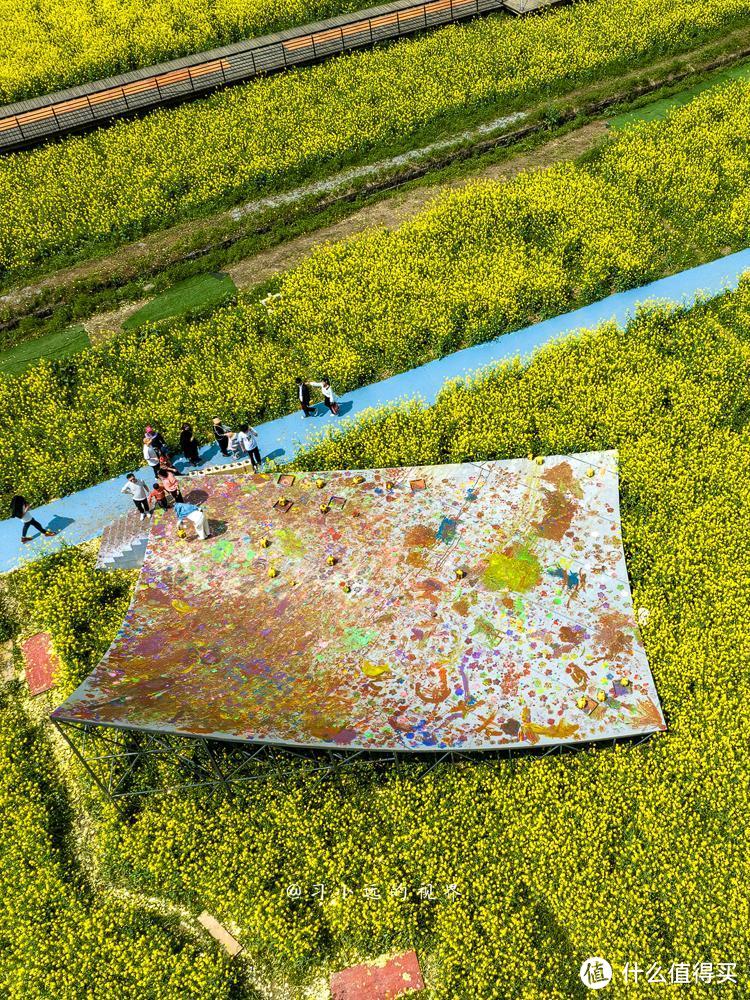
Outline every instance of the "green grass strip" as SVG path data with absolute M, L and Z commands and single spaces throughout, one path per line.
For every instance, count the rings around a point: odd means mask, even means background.
M 734 81 L 750 81 L 750 61 L 748 61 L 711 75 L 709 78 L 673 95 L 621 114 L 609 119 L 608 125 L 611 129 L 620 130 L 645 123 L 663 119 L 669 111 L 686 105 L 699 95 L 718 86 Z
M 122 324 L 123 330 L 133 330 L 150 323 L 183 316 L 217 306 L 237 292 L 235 284 L 228 275 L 221 273 L 199 275 L 185 280 L 174 285 L 145 305 Z
M 33 340 L 21 343 L 0 354 L 0 373 L 13 376 L 19 375 L 41 359 L 58 360 L 74 355 L 90 347 L 90 340 L 83 326 L 78 324 Z

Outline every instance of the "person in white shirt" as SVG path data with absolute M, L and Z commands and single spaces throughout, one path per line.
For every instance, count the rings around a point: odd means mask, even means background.
M 249 457 L 255 472 L 259 469 L 262 461 L 258 445 L 258 435 L 254 428 L 247 424 L 242 424 L 234 439 L 234 444 L 237 448 L 242 458 Z
M 143 444 L 143 456 L 145 461 L 150 468 L 154 475 L 156 480 L 159 466 L 159 454 L 148 437 L 144 437 Z
M 27 536 L 28 528 L 35 528 L 40 534 L 50 537 L 58 533 L 43 526 L 35 519 L 31 512 L 31 506 L 23 496 L 17 495 L 11 499 L 11 510 L 12 516 L 22 521 L 22 530 L 21 539 L 22 543 L 29 543 L 32 539 Z
M 130 495 L 136 507 L 140 513 L 140 519 L 143 520 L 147 517 L 151 517 L 148 500 L 149 492 L 148 488 L 143 480 L 139 479 L 131 472 L 127 477 L 127 481 L 121 490 L 121 493 Z
M 328 378 L 324 378 L 322 382 L 310 382 L 309 385 L 320 388 L 323 396 L 323 400 L 324 404 L 333 415 L 338 415 L 339 409 L 337 400 Z

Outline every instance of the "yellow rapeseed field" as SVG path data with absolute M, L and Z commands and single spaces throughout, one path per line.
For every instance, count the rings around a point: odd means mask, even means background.
M 750 12 L 750 0 L 668 0 L 656 6 L 651 0 L 593 0 L 541 18 L 480 20 L 376 51 L 357 53 L 311 68 L 261 80 L 176 109 L 159 110 L 146 117 L 0 159 L 0 271 L 13 274 L 56 254 L 76 255 L 98 242 L 127 240 L 215 204 L 285 184 L 388 143 L 404 140 L 419 130 L 482 108 L 500 109 L 568 88 L 646 57 L 690 49 L 699 38 L 725 30 Z
M 113 1000 L 206 1000 L 228 1000 L 235 995 L 235 972 L 221 954 L 182 936 L 133 901 L 117 901 L 93 894 L 67 843 L 69 816 L 45 727 L 38 727 L 27 718 L 19 694 L 4 685 L 0 693 L 0 832 L 0 891 L 3 903 L 3 928 L 0 934 L 0 995 L 6 1000 L 35 1000 L 45 997 L 67 1000 L 110 996 Z M 90 615 L 95 615 L 94 606 L 68 586 L 67 595 Z M 75 614 L 72 606 L 67 609 L 68 616 Z
M 131 0 L 0 0 L 0 21 L 3 25 L 4 44 L 0 59 L 0 103 L 7 103 L 220 45 L 333 16 L 363 6 L 360 0 L 171 0 L 151 0 L 147 3 Z
M 18 378 L 0 378 L 0 493 L 8 497 L 19 490 L 33 502 L 71 492 L 141 464 L 142 427 L 154 422 L 175 442 L 184 419 L 192 422 L 205 441 L 216 412 L 234 423 L 249 418 L 253 424 L 296 408 L 293 375 L 329 375 L 339 393 L 549 316 L 721 253 L 727 247 L 746 246 L 750 232 L 750 89 L 737 85 L 701 97 L 666 121 L 622 135 L 597 161 L 583 166 L 569 164 L 521 175 L 510 184 L 482 183 L 446 195 L 395 232 L 373 230 L 351 240 L 321 248 L 280 281 L 281 298 L 268 309 L 245 298 L 201 321 L 124 334 L 65 363 L 42 362 Z

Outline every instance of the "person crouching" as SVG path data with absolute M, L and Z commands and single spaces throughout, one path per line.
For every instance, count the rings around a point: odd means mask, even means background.
M 177 502 L 174 507 L 174 510 L 177 518 L 178 526 L 183 526 L 182 522 L 188 520 L 192 522 L 194 526 L 199 539 L 204 540 L 211 537 L 210 527 L 208 518 L 202 508 L 191 503 Z

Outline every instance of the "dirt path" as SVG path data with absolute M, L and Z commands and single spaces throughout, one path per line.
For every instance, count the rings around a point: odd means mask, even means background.
M 361 209 L 332 225 L 295 239 L 237 263 L 225 270 L 239 288 L 245 288 L 266 280 L 291 267 L 307 255 L 319 244 L 343 239 L 371 227 L 381 226 L 395 228 L 450 188 L 462 187 L 476 180 L 510 178 L 525 170 L 575 159 L 593 147 L 607 132 L 605 122 L 597 121 L 542 145 L 528 153 L 519 155 L 443 185 L 419 187 L 393 196 Z
M 82 322 L 92 344 L 96 344 L 108 339 L 111 333 L 121 331 L 123 323 L 137 312 L 150 301 L 147 297 L 139 300 L 122 304 L 119 308 L 110 312 L 96 314 Z
M 499 164 L 494 164 L 445 184 L 424 186 L 401 192 L 358 210 L 336 223 L 304 235 L 242 260 L 224 270 L 239 288 L 245 289 L 264 281 L 295 265 L 319 244 L 340 240 L 369 228 L 380 226 L 395 228 L 449 188 L 461 187 L 475 180 L 510 178 L 524 170 L 574 159 L 593 147 L 607 132 L 605 123 L 597 121 L 546 143 L 527 153 L 517 155 Z M 92 342 L 97 343 L 120 331 L 124 322 L 150 300 L 123 303 L 117 310 L 94 315 L 82 323 Z

